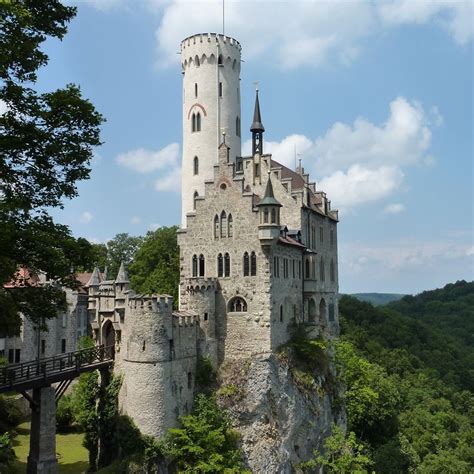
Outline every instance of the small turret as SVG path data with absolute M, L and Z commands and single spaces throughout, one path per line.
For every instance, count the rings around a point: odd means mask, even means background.
M 259 102 L 258 89 L 257 87 L 256 94 L 253 122 L 250 129 L 252 133 L 252 154 L 253 156 L 257 154 L 262 155 L 263 153 L 263 132 L 265 131 L 264 127 L 262 123 Z
M 269 175 L 264 196 L 257 206 L 259 209 L 259 239 L 264 243 L 269 244 L 274 240 L 278 238 L 280 234 L 280 208 L 283 206 L 275 199 L 271 179 L 270 172 Z
M 129 283 L 129 277 L 124 262 L 122 261 L 120 266 L 118 272 L 115 282 L 117 283 L 124 284 Z
M 95 267 L 89 281 L 86 286 L 89 287 L 97 287 L 99 286 L 101 281 L 100 274 L 98 267 Z

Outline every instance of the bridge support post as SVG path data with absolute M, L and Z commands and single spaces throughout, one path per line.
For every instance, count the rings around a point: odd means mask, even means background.
M 58 468 L 56 454 L 56 410 L 55 391 L 53 387 L 33 388 L 32 421 L 31 419 L 30 450 L 27 465 L 27 474 L 57 474 Z

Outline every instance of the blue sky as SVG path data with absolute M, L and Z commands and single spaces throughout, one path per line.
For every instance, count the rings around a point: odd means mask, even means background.
M 292 167 L 295 145 L 318 188 L 327 192 L 334 208 L 340 208 L 339 241 L 340 292 L 380 291 L 414 293 L 460 279 L 474 278 L 473 213 L 473 3 L 429 1 L 381 2 L 226 2 L 226 33 L 240 41 L 244 52 L 241 76 L 243 131 L 249 128 L 253 109 L 254 81 L 260 81 L 262 115 L 265 127 L 266 151 L 271 151 L 276 159 Z M 39 87 L 47 91 L 74 81 L 107 119 L 102 136 L 104 142 L 93 161 L 91 179 L 79 184 L 80 196 L 53 213 L 57 220 L 70 226 L 75 235 L 103 243 L 121 231 L 140 236 L 156 226 L 180 223 L 181 77 L 178 52 L 181 39 L 196 32 L 221 32 L 221 2 L 168 2 L 160 0 L 93 0 L 77 2 L 78 12 L 64 40 L 47 42 L 50 63 L 40 73 Z

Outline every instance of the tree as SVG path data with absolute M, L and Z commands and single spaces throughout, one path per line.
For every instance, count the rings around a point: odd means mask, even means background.
M 114 238 L 107 242 L 107 257 L 106 261 L 108 272 L 110 278 L 115 278 L 118 272 L 118 270 L 122 261 L 126 264 L 130 264 L 141 245 L 143 241 L 143 237 L 139 237 L 131 236 L 127 233 L 119 233 Z
M 67 24 L 75 16 L 76 8 L 63 6 L 58 0 L 24 0 L 0 3 L 0 100 L 7 110 L 0 116 L 0 229 L 0 332 L 6 335 L 18 333 L 21 313 L 35 322 L 43 318 L 56 317 L 58 309 L 64 308 L 65 302 L 62 286 L 77 286 L 72 269 L 89 263 L 91 246 L 85 239 L 74 239 L 66 226 L 56 224 L 48 213 L 49 207 L 62 207 L 62 201 L 77 196 L 76 181 L 89 178 L 89 164 L 93 154 L 93 147 L 100 144 L 99 130 L 103 119 L 90 102 L 82 98 L 79 87 L 72 84 L 52 92 L 39 93 L 32 88 L 36 81 L 38 68 L 47 65 L 48 57 L 41 49 L 41 45 L 48 37 L 62 39 L 67 31 Z M 35 278 L 24 277 L 17 272 L 21 268 L 28 269 L 31 275 L 43 272 L 51 283 L 40 286 L 34 284 Z
M 181 427 L 169 430 L 164 443 L 165 454 L 169 456 L 176 462 L 179 472 L 189 473 L 200 472 L 225 472 L 229 474 L 245 472 L 242 468 L 241 453 L 237 446 L 238 433 L 232 430 L 227 416 L 218 406 L 214 397 L 208 397 L 201 394 L 196 397 L 194 409 L 192 414 L 180 418 Z
M 148 232 L 132 263 L 129 268 L 132 288 L 141 293 L 161 293 L 173 295 L 175 304 L 177 304 L 179 277 L 179 249 L 177 243 L 177 226 L 171 227 L 162 227 L 153 232 Z
M 367 473 L 369 468 L 373 463 L 370 458 L 365 452 L 365 446 L 357 441 L 355 433 L 351 432 L 347 434 L 337 425 L 333 425 L 332 430 L 332 434 L 324 441 L 324 454 L 321 454 L 317 451 L 314 452 L 315 458 L 301 465 L 302 469 L 306 472 L 318 472 L 317 467 L 325 467 L 324 472 L 337 474 L 358 473 Z

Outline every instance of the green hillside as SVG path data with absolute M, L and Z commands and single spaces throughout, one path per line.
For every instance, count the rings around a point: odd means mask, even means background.
M 365 301 L 371 303 L 376 306 L 385 305 L 391 302 L 399 300 L 405 296 L 405 294 L 389 293 L 355 293 L 350 295 L 348 295 L 359 299 L 357 300 Z
M 377 307 L 349 296 L 340 299 L 341 339 L 336 345 L 336 355 L 340 382 L 347 388 L 343 399 L 347 410 L 349 428 L 366 447 L 376 473 L 474 473 L 474 347 L 472 343 L 474 316 L 474 283 L 460 281 L 440 289 L 405 297 L 384 307 Z

